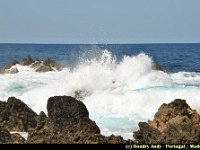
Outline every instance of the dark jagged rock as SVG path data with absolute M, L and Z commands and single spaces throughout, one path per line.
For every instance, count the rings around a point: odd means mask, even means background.
M 22 60 L 21 64 L 25 66 L 32 65 L 30 64 L 34 63 L 34 61 L 30 55 L 26 57 Z
M 48 116 L 51 121 L 52 125 L 53 125 L 54 129 L 62 131 L 63 130 L 67 129 L 68 131 L 81 130 L 85 132 L 96 133 L 100 133 L 100 131 L 96 123 L 89 119 L 89 113 L 86 108 L 86 107 L 82 102 L 75 99 L 75 98 L 68 96 L 59 97 L 61 96 L 50 97 L 47 104 Z
M 162 71 L 164 71 L 160 65 L 161 64 L 153 64 L 152 69 Z
M 111 144 L 115 144 L 124 143 L 124 139 L 120 136 L 118 136 L 112 135 L 105 138 L 107 142 L 107 143 Z M 129 142 L 133 142 L 131 141 L 127 142 L 129 141 L 126 141 L 127 145 Z M 131 144 L 132 143 L 130 143 L 130 144 Z
M 28 56 L 24 58 L 21 63 L 23 65 L 31 65 L 31 67 L 35 69 L 36 72 L 46 72 L 56 70 L 60 71 L 61 70 L 61 66 L 51 59 L 49 57 L 47 60 L 41 61 L 35 61 L 30 57 L 32 56 Z
M 68 96 L 56 96 L 48 99 L 47 109 L 48 111 L 48 118 L 43 111 L 38 115 L 34 112 L 25 104 L 21 101 L 13 97 L 9 98 L 6 102 L 0 102 L 0 125 L 5 128 L 0 128 L 0 143 L 12 143 L 16 144 L 31 143 L 43 143 L 50 144 L 54 143 L 59 144 L 95 144 L 117 144 L 134 143 L 130 140 L 126 141 L 120 136 L 115 136 L 113 135 L 106 137 L 100 134 L 99 128 L 94 121 L 90 120 L 88 111 L 85 105 L 81 102 L 72 97 Z M 16 133 L 10 135 L 9 131 L 28 131 L 28 138 L 26 141 L 23 137 Z
M 179 143 L 182 144 L 199 144 L 200 142 L 200 131 L 199 129 L 195 129 L 190 123 L 182 123 L 180 124 L 169 124 L 165 131 L 163 133 L 161 137 L 161 141 L 160 142 L 164 143 L 175 144 Z
M 9 98 L 7 102 L 0 102 L 0 143 L 10 144 L 11 143 L 40 143 L 53 144 L 51 143 L 62 144 L 132 144 L 136 143 L 141 144 L 196 144 L 200 143 L 200 115 L 194 110 L 192 110 L 185 100 L 177 99 L 170 103 L 161 105 L 153 120 L 148 122 L 140 122 L 138 131 L 134 132 L 135 141 L 130 140 L 126 141 L 120 136 L 115 136 L 113 135 L 106 137 L 100 134 L 100 130 L 94 121 L 90 120 L 88 111 L 85 105 L 81 102 L 70 96 L 56 96 L 48 99 L 47 109 L 48 113 L 48 118 L 43 111 L 38 115 L 34 112 L 25 104 L 19 100 L 13 97 Z M 10 134 L 9 131 L 28 131 L 28 137 L 27 141 L 18 134 Z
M 59 115 L 66 115 L 61 117 L 63 117 L 64 120 L 66 116 L 66 118 L 67 120 L 68 118 L 75 119 L 72 117 L 77 116 L 77 119 L 80 119 L 82 117 L 89 117 L 89 113 L 86 108 L 86 107 L 82 102 L 78 101 L 74 98 L 69 96 L 56 96 L 48 99 L 47 107 L 48 115 L 51 120 L 55 120 L 58 114 Z M 65 112 L 62 112 L 63 111 Z M 67 114 L 64 114 L 65 113 Z
M 178 124 L 186 122 L 193 122 L 194 125 L 195 121 L 195 117 L 197 119 L 196 121 L 197 125 L 200 119 L 198 113 L 194 110 L 192 110 L 188 104 L 187 104 L 185 100 L 184 100 L 177 99 L 172 102 L 168 104 L 162 104 L 157 113 L 155 114 L 154 119 L 152 122 L 149 122 L 151 126 L 155 127 L 156 128 L 160 131 L 162 132 L 166 128 L 168 124 Z
M 31 128 L 35 128 L 37 123 L 36 120 L 37 114 L 33 111 L 25 104 L 20 100 L 13 97 L 9 97 L 11 98 L 8 98 L 7 102 L 0 102 L 0 125 L 4 126 L 5 127 L 10 131 L 27 131 Z
M 36 130 L 39 130 L 43 128 L 46 122 L 47 117 L 45 113 L 44 113 L 42 110 L 37 118 L 37 123 Z
M 61 66 L 54 61 L 49 58 L 47 60 L 43 61 L 36 61 L 30 66 L 35 69 L 36 72 L 42 72 L 55 71 L 55 70 L 59 71 L 61 70 Z
M 157 143 L 157 139 L 159 138 L 161 134 L 157 129 L 153 128 L 148 124 L 144 122 L 140 122 L 139 125 L 140 130 L 134 133 L 134 137 L 136 140 L 137 141 L 140 143 L 145 144 L 155 144 Z
M 20 134 L 16 133 L 12 134 L 11 133 L 12 144 L 25 144 L 26 142 L 25 138 L 23 138 Z
M 0 70 L 0 74 L 12 74 L 17 73 L 19 72 L 16 66 L 14 65 L 19 64 L 25 66 L 29 66 L 35 70 L 36 72 L 40 72 L 57 71 L 61 71 L 62 69 L 61 65 L 60 65 L 51 59 L 49 57 L 48 59 L 43 61 L 37 60 L 32 60 L 34 59 L 30 56 L 25 56 L 27 57 L 23 58 L 21 62 L 20 62 L 16 60 L 15 60 L 10 64 L 6 65 L 2 68 Z
M 1 126 L 0 127 L 0 144 L 24 144 L 26 141 L 22 136 L 17 133 L 11 134 L 10 133 L 5 127 Z
M 41 65 L 34 71 L 39 72 L 46 72 L 54 70 L 49 66 Z
M 98 127 L 95 122 L 89 119 L 89 113 L 87 110 L 86 106 L 80 101 L 79 101 L 72 97 L 68 96 L 56 96 L 48 99 L 47 109 L 48 113 L 48 118 L 45 119 L 45 125 L 41 128 L 42 129 L 29 131 L 28 139 L 27 143 L 49 143 L 66 144 L 68 143 L 73 144 L 71 143 L 78 144 L 94 144 L 101 143 L 120 144 L 124 144 L 128 141 L 123 140 L 123 138 L 119 136 L 114 136 L 106 137 L 100 134 L 100 131 Z
M 29 66 L 32 68 L 36 68 L 40 67 L 40 66 L 42 62 L 43 61 L 37 61 L 39 60 L 36 61 Z
M 12 144 L 13 143 L 12 140 L 11 135 L 7 129 L 6 129 L 2 126 L 0 126 L 0 144 Z
M 134 137 L 138 143 L 144 143 L 154 144 L 158 143 L 167 144 L 189 144 L 193 143 L 195 144 L 200 142 L 200 117 L 196 110 L 192 110 L 185 100 L 177 99 L 172 102 L 168 104 L 163 104 L 155 115 L 153 121 L 149 121 L 148 123 L 141 123 L 139 124 L 140 130 L 136 132 L 134 132 Z
M 48 59 L 43 62 L 43 63 L 45 66 L 54 67 L 58 69 L 59 70 L 58 68 L 61 66 L 59 65 L 53 60 L 49 58 L 46 58 Z
M 19 61 L 15 60 L 13 60 L 11 64 L 13 66 L 20 63 Z

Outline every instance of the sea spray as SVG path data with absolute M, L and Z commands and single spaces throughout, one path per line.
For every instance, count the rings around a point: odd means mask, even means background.
M 83 60 L 76 66 L 72 68 L 65 68 L 61 71 L 57 72 L 35 73 L 31 68 L 24 66 L 16 65 L 19 71 L 17 74 L 12 74 L 0 75 L 0 99 L 5 100 L 12 95 L 22 100 L 38 113 L 42 110 L 46 112 L 46 104 L 49 97 L 57 95 L 69 95 L 74 96 L 76 91 L 84 91 L 85 93 L 81 99 L 86 105 L 90 114 L 90 118 L 94 120 L 100 128 L 102 133 L 106 135 L 114 134 L 121 135 L 125 138 L 132 138 L 132 132 L 137 130 L 139 120 L 140 121 L 146 121 L 153 118 L 153 115 L 162 103 L 167 103 L 177 98 L 186 99 L 189 105 L 193 108 L 200 110 L 200 104 L 198 103 L 200 95 L 200 74 L 187 72 L 169 73 L 152 69 L 154 63 L 151 57 L 143 53 L 141 53 L 135 56 L 125 56 L 120 61 L 107 50 L 104 50 L 100 58 L 92 58 Z

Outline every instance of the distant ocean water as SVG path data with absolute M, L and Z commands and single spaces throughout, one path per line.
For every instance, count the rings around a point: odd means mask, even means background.
M 162 103 L 167 103 L 177 98 L 186 99 L 189 104 L 200 113 L 200 44 L 195 44 L 107 44 L 94 45 L 86 44 L 0 44 L 0 68 L 16 59 L 19 60 L 30 54 L 34 59 L 42 59 L 51 58 L 61 64 L 64 68 L 61 72 L 55 72 L 39 73 L 33 72 L 26 68 L 18 65 L 20 73 L 14 74 L 0 75 L 0 100 L 6 100 L 9 96 L 14 96 L 22 100 L 38 113 L 42 110 L 46 112 L 46 104 L 47 100 L 50 96 L 61 95 L 69 95 L 74 96 L 74 92 L 77 90 L 85 91 L 85 98 L 82 100 L 88 108 L 90 114 L 90 118 L 96 121 L 103 134 L 108 135 L 112 134 L 121 135 L 125 138 L 132 138 L 132 132 L 138 129 L 138 122 L 152 119 L 154 114 Z M 152 69 L 153 63 L 157 63 L 168 72 L 157 71 Z
M 187 71 L 200 72 L 200 43 L 189 44 L 185 43 L 186 44 L 106 44 L 101 44 L 97 45 L 93 44 L 0 44 L 0 68 L 4 65 L 9 63 L 12 59 L 21 59 L 25 56 L 30 55 L 35 58 L 42 59 L 49 57 L 63 64 L 68 66 L 73 65 L 73 66 L 80 62 L 80 59 L 99 57 L 101 52 L 106 49 L 112 53 L 112 55 L 116 57 L 121 60 L 125 55 L 130 56 L 136 55 L 142 52 L 152 57 L 153 61 L 160 64 L 164 68 L 172 72 L 183 71 Z

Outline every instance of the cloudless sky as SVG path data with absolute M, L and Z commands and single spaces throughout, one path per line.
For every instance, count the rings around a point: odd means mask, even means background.
M 189 42 L 200 42 L 200 0 L 0 0 L 0 43 L 166 43 Z

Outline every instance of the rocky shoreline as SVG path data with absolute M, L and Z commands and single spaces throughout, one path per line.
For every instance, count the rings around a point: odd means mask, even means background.
M 17 65 L 25 66 L 29 66 L 31 68 L 36 72 L 42 72 L 57 71 L 61 71 L 62 69 L 61 65 L 57 63 L 53 60 L 49 58 L 48 58 L 45 60 L 35 60 L 30 56 L 26 56 L 26 57 L 21 60 L 22 61 L 15 60 L 10 64 L 6 65 L 2 68 L 0 68 L 0 74 L 15 74 L 19 72 L 19 69 Z
M 133 142 L 130 140 L 126 141 L 120 136 L 115 136 L 113 135 L 106 137 L 100 134 L 100 130 L 96 123 L 89 118 L 89 113 L 85 105 L 81 102 L 72 97 L 68 96 L 56 96 L 48 99 L 47 107 L 48 117 L 43 111 L 38 115 L 33 111 L 25 104 L 20 100 L 14 97 L 10 97 L 6 102 L 0 102 L 0 128 L 0 143 L 16 143 L 23 144 L 27 143 L 32 144 L 50 144 L 54 143 L 59 144 L 112 144 L 123 144 Z M 10 134 L 11 131 L 28 132 L 28 136 L 27 140 L 26 140 L 18 134 Z
M 137 142 L 138 143 L 159 144 L 198 144 L 200 141 L 200 115 L 187 104 L 185 100 L 177 99 L 172 102 L 168 104 L 162 104 L 158 111 L 155 115 L 153 120 L 152 121 L 148 121 L 148 123 L 144 122 L 140 122 L 139 125 L 139 131 L 135 132 L 134 133 L 134 137 Z
M 112 136 L 105 136 L 101 135 L 100 130 L 96 123 L 89 118 L 89 113 L 85 105 L 81 102 L 70 96 L 55 96 L 49 98 L 47 104 L 47 116 L 43 111 L 38 115 L 20 100 L 13 97 L 8 98 L 7 102 L 0 101 L 0 143 L 5 144 L 81 144 L 196 144 L 200 142 L 200 115 L 187 104 L 185 100 L 177 99 L 168 104 L 162 104 L 152 121 L 144 122 L 139 122 L 139 130 L 133 133 L 133 139 L 129 140 L 125 140 L 120 136 L 110 135 Z M 17 133 L 11 134 L 12 131 L 19 132 L 28 132 L 28 138 L 26 139 Z
M 35 60 L 30 56 L 29 55 L 25 57 L 20 61 L 16 60 L 14 60 L 9 64 L 5 65 L 4 67 L 0 68 L 0 74 L 17 74 L 19 71 L 19 65 L 22 66 L 26 66 L 32 69 L 36 72 L 40 72 L 40 73 L 44 72 L 55 71 L 61 71 L 63 69 L 62 66 L 53 60 L 49 58 L 48 58 L 45 60 L 41 60 L 35 59 Z M 152 67 L 153 70 L 161 71 L 165 71 L 166 73 L 166 70 L 162 70 L 164 69 L 158 64 L 153 64 Z

